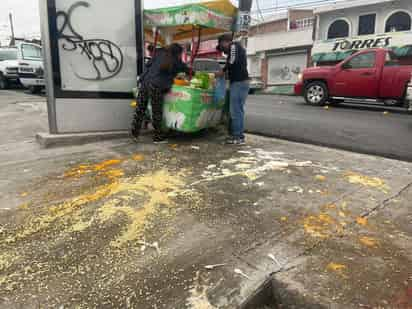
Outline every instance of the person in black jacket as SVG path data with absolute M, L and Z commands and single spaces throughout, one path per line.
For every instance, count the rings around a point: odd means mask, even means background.
M 167 142 L 161 130 L 163 114 L 163 103 L 165 94 L 170 91 L 174 80 L 178 73 L 184 72 L 188 74 L 190 70 L 187 65 L 183 63 L 181 59 L 183 51 L 183 48 L 178 44 L 173 44 L 165 49 L 156 49 L 155 54 L 146 70 L 139 81 L 141 86 L 137 98 L 138 106 L 132 124 L 131 133 L 135 140 L 139 137 L 140 131 L 145 115 L 149 99 L 152 107 L 152 124 L 154 128 L 153 142 L 157 143 L 163 143 Z
M 246 50 L 237 42 L 233 42 L 231 35 L 222 35 L 219 39 L 219 49 L 223 50 L 226 55 L 228 56 L 226 65 L 224 69 L 228 74 L 230 82 L 230 106 L 231 132 L 232 136 L 227 141 L 228 144 L 241 145 L 245 145 L 244 126 L 244 107 L 249 91 L 249 76 L 247 68 L 247 57 Z

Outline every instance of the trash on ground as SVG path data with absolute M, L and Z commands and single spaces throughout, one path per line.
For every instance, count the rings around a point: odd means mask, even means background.
M 283 267 L 276 257 L 272 254 L 268 254 L 267 256 L 273 261 L 281 268 Z
M 216 268 L 222 267 L 228 265 L 224 263 L 221 264 L 207 265 L 203 267 L 208 270 L 212 270 Z
M 250 280 L 251 278 L 247 275 L 241 270 L 236 268 L 235 270 L 234 268 L 234 272 L 239 275 L 245 278 Z
M 287 189 L 288 192 L 293 192 L 301 194 L 304 192 L 303 188 L 302 188 L 298 186 L 294 186 Z
M 138 241 L 138 245 L 139 244 L 142 246 L 141 249 L 143 251 L 148 247 L 155 249 L 160 256 L 161 252 L 158 242 L 148 243 L 145 241 Z

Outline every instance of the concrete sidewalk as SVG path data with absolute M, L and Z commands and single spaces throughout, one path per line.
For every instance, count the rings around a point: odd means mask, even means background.
M 44 150 L 34 143 L 22 142 L 28 137 L 20 130 L 14 142 L 10 140 L 0 155 L 0 308 L 239 308 L 412 308 L 412 214 L 410 207 L 412 188 L 412 164 L 317 147 L 252 136 L 248 136 L 249 146 L 241 148 L 223 146 L 217 133 L 199 137 L 174 139 L 170 145 L 154 146 L 145 137 L 139 146 L 126 140 Z

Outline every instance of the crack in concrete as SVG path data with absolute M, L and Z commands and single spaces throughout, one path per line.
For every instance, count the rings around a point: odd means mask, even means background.
M 364 218 L 370 217 L 372 214 L 376 213 L 380 210 L 382 210 L 386 208 L 387 204 L 388 204 L 393 200 L 401 196 L 401 195 L 412 187 L 412 181 L 405 186 L 397 193 L 390 197 L 384 200 L 375 207 L 364 213 L 362 216 Z

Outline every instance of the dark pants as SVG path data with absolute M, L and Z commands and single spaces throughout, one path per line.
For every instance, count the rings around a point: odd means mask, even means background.
M 162 129 L 163 109 L 163 102 L 165 94 L 164 90 L 149 84 L 146 84 L 141 87 L 137 96 L 137 106 L 136 110 L 132 124 L 132 133 L 135 138 L 139 136 L 143 121 L 145 120 L 147 108 L 149 101 L 151 102 L 152 110 L 152 124 L 154 128 L 154 139 L 162 139 L 162 134 L 161 127 Z

